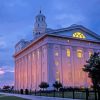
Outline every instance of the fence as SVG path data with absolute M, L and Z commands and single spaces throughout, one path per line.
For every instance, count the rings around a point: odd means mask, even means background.
M 98 99 L 97 91 L 96 94 L 96 98 L 95 95 L 94 91 L 89 91 L 88 89 L 84 90 L 76 90 L 74 89 L 72 90 L 58 91 L 52 90 L 54 91 L 43 91 L 39 90 L 41 91 L 36 91 L 32 92 L 33 95 L 38 96 L 44 96 L 55 97 L 68 98 L 78 99 L 91 100 L 98 100 L 97 97 Z
M 98 92 L 96 90 L 96 96 L 95 93 L 93 90 L 83 89 L 85 90 L 70 89 L 72 90 L 62 90 L 58 91 L 52 90 L 51 91 L 49 90 L 41 91 L 43 90 L 38 91 L 34 90 L 36 91 L 30 91 L 32 90 L 25 89 L 25 90 L 24 92 L 22 88 L 20 91 L 14 91 L 11 93 L 23 94 L 27 94 L 28 96 L 28 94 L 36 96 L 46 96 L 53 97 L 68 98 L 78 99 L 89 100 L 99 100 L 98 96 Z

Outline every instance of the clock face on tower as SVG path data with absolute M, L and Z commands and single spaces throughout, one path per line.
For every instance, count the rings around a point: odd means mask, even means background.
M 86 38 L 84 34 L 80 32 L 75 32 L 73 35 L 73 37 L 78 38 L 85 39 Z

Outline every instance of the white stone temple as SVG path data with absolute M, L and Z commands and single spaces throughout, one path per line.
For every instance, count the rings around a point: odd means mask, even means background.
M 83 72 L 82 69 L 84 65 L 93 52 L 100 52 L 100 36 L 81 25 L 77 25 L 75 24 L 70 26 L 66 28 L 57 29 L 53 30 L 54 29 L 47 28 L 46 19 L 46 17 L 42 14 L 41 10 L 37 16 L 36 15 L 35 21 L 33 33 L 34 33 L 33 40 L 29 41 L 23 40 L 21 40 L 16 44 L 15 49 L 14 60 L 15 58 L 15 90 L 26 89 L 32 90 L 39 89 L 39 84 L 42 82 L 48 82 L 51 87 L 55 81 L 59 81 L 66 87 L 89 87 L 91 84 L 91 80 L 88 78 L 87 73 Z

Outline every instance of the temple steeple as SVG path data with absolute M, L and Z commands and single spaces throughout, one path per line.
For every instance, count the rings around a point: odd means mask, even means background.
M 35 18 L 34 31 L 35 35 L 39 35 L 40 34 L 45 33 L 47 26 L 46 22 L 45 21 L 46 18 L 45 17 L 42 13 L 40 9 L 39 13 Z

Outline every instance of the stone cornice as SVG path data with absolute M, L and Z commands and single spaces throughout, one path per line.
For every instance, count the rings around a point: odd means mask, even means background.
M 81 41 L 83 41 L 95 43 L 100 43 L 100 41 L 87 40 L 74 38 L 72 37 L 67 37 L 59 35 L 51 34 L 45 34 L 35 40 L 27 46 L 18 52 L 14 54 L 14 58 L 15 57 L 29 48 L 38 42 L 46 37 L 49 37 L 47 36 L 52 37 L 56 37 L 60 38 L 69 39 Z

